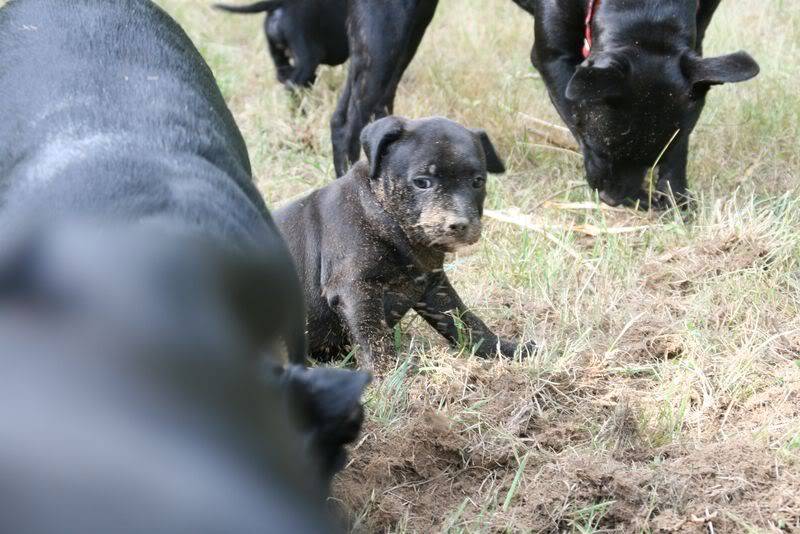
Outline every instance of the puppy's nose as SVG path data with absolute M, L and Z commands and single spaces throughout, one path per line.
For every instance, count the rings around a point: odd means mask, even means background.
M 469 224 L 469 219 L 464 217 L 460 218 L 455 218 L 448 221 L 448 229 L 452 232 L 457 234 L 461 234 L 467 231 Z

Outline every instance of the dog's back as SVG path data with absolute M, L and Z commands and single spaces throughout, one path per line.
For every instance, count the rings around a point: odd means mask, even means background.
M 267 211 L 251 180 L 246 146 L 218 90 L 210 70 L 177 24 L 152 3 L 138 0 L 100 1 L 14 0 L 0 11 L 0 117 L 0 177 L 8 195 L 25 192 L 69 210 L 134 210 L 136 216 L 181 210 L 187 218 L 200 215 L 208 223 L 254 235 L 253 228 L 263 227 Z M 223 190 L 221 195 L 236 203 L 236 209 L 205 209 L 203 214 L 187 212 L 202 209 L 204 188 Z M 71 192 L 92 188 L 93 198 L 79 197 Z M 175 204 L 197 201 L 193 207 L 175 210 Z M 139 205 L 129 202 L 134 195 Z M 223 212 L 226 220 L 218 220 Z
M 80 218 L 158 225 L 168 231 L 200 235 L 235 250 L 269 251 L 292 272 L 291 259 L 254 184 L 245 143 L 217 87 L 211 71 L 181 28 L 157 6 L 144 0 L 101 1 L 97 0 L 14 0 L 0 10 L 0 140 L 0 216 L 5 229 L 18 220 Z M 304 316 L 300 287 L 290 282 L 280 289 L 295 295 L 294 308 L 285 310 L 282 318 L 295 330 L 287 341 L 293 361 L 304 360 Z

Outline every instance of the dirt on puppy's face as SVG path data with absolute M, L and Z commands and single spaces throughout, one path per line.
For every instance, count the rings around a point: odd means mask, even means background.
M 409 120 L 396 117 L 387 117 L 370 124 L 362 134 L 362 143 L 369 159 L 371 187 L 384 209 L 392 215 L 414 245 L 429 247 L 444 252 L 451 252 L 478 241 L 481 234 L 481 220 L 486 192 L 487 172 L 504 172 L 504 167 L 485 132 L 466 128 L 448 119 L 440 118 Z

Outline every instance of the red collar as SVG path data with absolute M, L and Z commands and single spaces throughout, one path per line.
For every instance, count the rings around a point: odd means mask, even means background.
M 583 44 L 582 53 L 583 58 L 586 59 L 590 54 L 593 42 L 592 31 L 591 25 L 599 0 L 589 0 L 589 3 L 585 20 L 585 36 Z
M 590 55 L 593 43 L 592 26 L 592 21 L 597 10 L 600 0 L 588 0 L 587 14 L 585 20 L 585 36 L 583 44 L 582 53 L 583 58 L 586 59 Z M 697 10 L 700 11 L 702 0 L 697 0 Z

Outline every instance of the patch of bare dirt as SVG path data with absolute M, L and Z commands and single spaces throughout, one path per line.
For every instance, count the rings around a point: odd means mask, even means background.
M 427 410 L 390 432 L 385 432 L 372 421 L 367 425 L 365 437 L 354 453 L 352 465 L 338 478 L 335 493 L 350 510 L 367 512 L 358 530 L 365 532 L 381 532 L 393 527 L 408 517 L 415 530 L 423 531 L 432 528 L 442 520 L 440 511 L 458 507 L 457 499 L 462 499 L 481 482 L 475 475 L 476 468 L 467 468 L 468 442 L 462 434 L 454 430 L 450 421 L 437 412 Z
M 800 456 L 775 454 L 781 434 L 800 416 L 800 370 L 783 369 L 791 387 L 778 383 L 740 406 L 729 417 L 737 420 L 726 427 L 730 438 L 715 432 L 709 439 L 650 448 L 643 438 L 636 401 L 604 386 L 608 379 L 597 369 L 587 368 L 584 374 L 533 377 L 514 365 L 453 360 L 445 375 L 418 375 L 409 388 L 410 410 L 387 427 L 370 420 L 348 467 L 338 478 L 334 493 L 357 523 L 357 532 L 438 532 L 454 526 L 470 531 L 565 532 L 588 527 L 601 532 L 712 532 L 741 532 L 750 525 L 777 532 L 800 532 Z M 768 419 L 764 411 L 777 411 L 775 439 L 765 439 L 757 431 Z M 525 470 L 512 497 L 508 497 L 522 459 L 527 455 Z
M 745 236 L 732 233 L 685 247 L 673 249 L 665 252 L 644 266 L 645 285 L 648 289 L 681 294 L 690 293 L 697 282 L 728 273 L 754 268 L 766 268 L 769 264 L 770 247 L 764 238 L 757 236 Z

